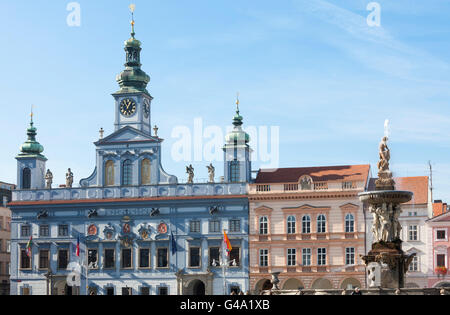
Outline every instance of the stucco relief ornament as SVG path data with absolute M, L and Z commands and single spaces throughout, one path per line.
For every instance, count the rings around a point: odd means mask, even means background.
M 98 232 L 98 227 L 94 224 L 90 224 L 92 225 L 89 225 L 87 232 L 88 236 L 92 237 L 97 236 Z
M 168 235 L 168 227 L 166 223 L 162 221 L 161 222 L 157 227 L 157 235 L 155 235 L 155 239 L 157 239 L 166 238 Z
M 304 177 L 300 179 L 300 184 L 301 190 L 311 190 L 312 188 L 312 179 L 306 176 L 304 176 Z
M 131 223 L 132 225 L 131 220 L 129 216 L 124 216 L 122 220 L 122 224 L 121 231 L 119 238 L 121 241 L 122 246 L 127 247 L 131 247 L 133 242 L 136 237 L 136 235 L 132 232 Z
M 140 228 L 138 232 L 142 240 L 148 240 L 150 238 L 150 234 L 151 234 L 150 228 L 147 224 L 143 224 Z
M 106 240 L 113 240 L 115 235 L 115 230 L 114 226 L 110 223 L 104 228 L 103 232 Z

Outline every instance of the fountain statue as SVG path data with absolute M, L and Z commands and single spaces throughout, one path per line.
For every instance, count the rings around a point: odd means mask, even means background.
M 404 287 L 405 277 L 408 267 L 415 254 L 409 256 L 404 254 L 402 250 L 401 231 L 402 227 L 399 221 L 399 217 L 402 211 L 401 204 L 409 201 L 413 198 L 413 193 L 408 191 L 399 191 L 395 190 L 395 182 L 389 168 L 390 154 L 390 150 L 387 144 L 388 140 L 387 134 L 381 140 L 379 148 L 378 177 L 375 182 L 375 190 L 358 194 L 360 200 L 368 205 L 368 208 L 373 217 L 372 231 L 373 237 L 373 241 L 372 248 L 367 255 L 361 257 L 367 266 L 368 284 L 369 287 L 376 287 L 397 289 Z

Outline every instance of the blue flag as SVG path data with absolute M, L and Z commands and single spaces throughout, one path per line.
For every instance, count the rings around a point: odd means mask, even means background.
M 173 232 L 171 232 L 171 247 L 172 255 L 174 255 L 177 251 L 177 246 L 175 238 L 173 234 Z

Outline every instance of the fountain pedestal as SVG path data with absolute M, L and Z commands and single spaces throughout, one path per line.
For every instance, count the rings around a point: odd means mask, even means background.
M 369 288 L 378 287 L 392 289 L 403 288 L 405 284 L 405 274 L 414 255 L 405 255 L 402 249 L 401 233 L 402 227 L 399 221 L 399 218 L 402 211 L 400 205 L 409 202 L 412 198 L 414 193 L 407 191 L 399 191 L 395 190 L 395 182 L 393 178 L 392 173 L 389 169 L 390 151 L 387 145 L 388 137 L 383 137 L 379 147 L 378 177 L 375 181 L 375 190 L 359 194 L 360 201 L 368 205 L 369 211 L 373 216 L 372 234 L 374 239 L 371 250 L 362 258 L 366 265 L 368 280 L 368 284 Z

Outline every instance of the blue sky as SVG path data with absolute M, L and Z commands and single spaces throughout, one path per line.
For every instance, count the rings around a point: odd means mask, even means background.
M 428 176 L 428 160 L 432 161 L 434 172 L 434 199 L 450 200 L 450 84 L 450 1 L 378 0 L 381 7 L 381 27 L 369 27 L 366 22 L 368 0 L 325 1 L 319 0 L 176 1 L 172 0 L 160 1 L 136 0 L 136 36 L 143 44 L 142 67 L 152 78 L 148 88 L 154 99 L 152 106 L 152 123 L 158 125 L 163 142 L 163 166 L 167 172 L 184 179 L 186 162 L 176 162 L 171 159 L 171 147 L 176 140 L 170 136 L 174 126 L 182 125 L 193 128 L 195 118 L 201 117 L 204 124 L 225 127 L 231 124 L 236 91 L 240 91 L 241 111 L 246 126 L 280 126 L 280 167 L 371 163 L 374 176 L 385 118 L 391 121 L 391 168 L 397 176 Z M 55 176 L 54 183 L 61 184 L 68 166 L 75 172 L 75 182 L 91 174 L 95 163 L 94 141 L 98 138 L 98 131 L 102 126 L 107 134 L 113 132 L 114 104 L 111 94 L 118 89 L 115 77 L 123 68 L 124 59 L 123 42 L 130 37 L 128 1 L 81 0 L 81 27 L 69 27 L 66 22 L 68 1 L 41 0 L 37 1 L 5 0 L 0 2 L 0 32 L 3 43 L 0 53 L 1 75 L 0 132 L 3 136 L 0 158 L 0 181 L 16 182 L 16 162 L 14 158 L 25 139 L 31 104 L 35 104 L 35 124 L 38 129 L 38 141 L 44 145 L 47 164 Z M 207 178 L 207 161 L 193 162 L 198 178 Z M 217 174 L 222 172 L 222 165 L 217 165 Z M 254 163 L 253 168 L 258 170 L 260 163 Z

